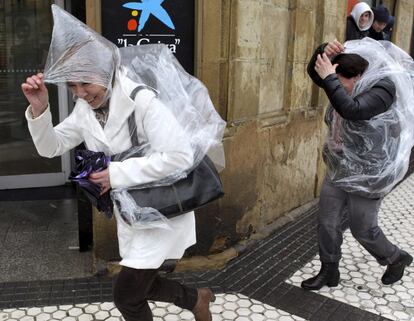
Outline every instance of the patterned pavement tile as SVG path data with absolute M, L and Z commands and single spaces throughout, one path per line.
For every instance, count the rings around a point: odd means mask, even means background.
M 91 321 L 95 320 L 118 321 L 123 320 L 120 313 L 112 302 L 66 305 L 39 307 L 6 309 L 0 310 L 0 321 L 44 321 L 51 320 L 74 321 Z M 305 319 L 295 316 L 254 299 L 251 299 L 244 295 L 235 293 L 217 294 L 215 302 L 211 304 L 211 308 L 213 321 L 235 320 L 240 321 L 300 321 Z M 194 316 L 190 311 L 184 310 L 170 303 L 152 302 L 150 304 L 154 317 L 154 321 L 177 321 L 194 320 Z
M 379 265 L 373 257 L 367 253 L 352 236 L 348 229 L 344 234 L 344 242 L 342 247 L 343 257 L 340 263 L 341 280 L 339 286 L 333 288 L 323 287 L 317 293 L 379 315 L 392 320 L 414 320 L 414 265 L 407 267 L 402 280 L 392 285 L 386 286 L 381 283 L 381 277 L 386 269 Z M 414 176 L 412 175 L 397 187 L 384 199 L 379 212 L 379 225 L 390 240 L 413 255 L 414 251 L 414 196 Z M 316 257 L 293 275 L 287 282 L 299 287 L 301 282 L 317 274 L 320 268 L 319 256 Z

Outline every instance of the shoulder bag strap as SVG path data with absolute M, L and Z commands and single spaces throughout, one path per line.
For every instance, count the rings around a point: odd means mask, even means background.
M 131 140 L 132 146 L 139 146 L 139 142 L 136 128 L 137 128 L 135 121 L 135 108 L 134 110 L 130 115 L 128 118 L 128 124 Z M 130 97 L 134 102 L 135 100 L 136 95 L 140 90 L 145 89 L 149 89 L 153 91 L 157 94 L 157 92 L 152 88 L 148 86 L 144 85 L 140 85 L 133 89 L 133 90 L 130 95 Z

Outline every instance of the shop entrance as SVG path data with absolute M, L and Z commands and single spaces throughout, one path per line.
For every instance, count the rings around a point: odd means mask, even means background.
M 24 115 L 25 110 L 28 104 L 20 88 L 21 83 L 31 74 L 42 72 L 47 56 L 52 30 L 53 23 L 50 7 L 52 3 L 59 4 L 64 1 L 6 0 L 0 2 L 0 189 L 11 189 L 33 187 L 55 186 L 65 184 L 70 168 L 70 164 L 68 155 L 51 159 L 44 158 L 39 156 L 32 142 Z M 51 111 L 55 125 L 68 114 L 68 96 L 66 90 L 59 89 L 55 86 L 50 86 L 49 90 Z

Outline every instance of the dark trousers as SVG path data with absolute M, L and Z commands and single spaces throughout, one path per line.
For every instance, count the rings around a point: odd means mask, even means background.
M 122 266 L 122 270 L 114 281 L 114 303 L 123 316 L 126 321 L 149 321 L 153 320 L 152 313 L 147 300 L 167 302 L 173 303 L 179 307 L 192 311 L 197 301 L 197 290 L 183 285 L 176 281 L 163 278 L 158 275 L 158 269 L 134 269 Z
M 354 238 L 382 265 L 386 265 L 394 262 L 398 259 L 400 252 L 399 248 L 388 240 L 381 229 L 378 225 L 378 212 L 382 199 L 371 199 L 348 193 L 335 186 L 329 178 L 325 176 L 320 196 L 318 222 L 318 237 L 320 260 L 325 263 L 338 262 L 341 257 L 341 247 L 343 239 L 343 232 L 341 226 L 341 221 L 344 209 L 347 209 L 350 230 Z

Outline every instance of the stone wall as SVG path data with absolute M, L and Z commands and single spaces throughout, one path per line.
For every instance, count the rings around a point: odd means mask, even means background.
M 321 43 L 334 39 L 343 40 L 345 31 L 346 1 L 340 0 L 197 0 L 197 54 L 196 69 L 197 75 L 207 86 L 218 112 L 228 123 L 224 141 L 226 156 L 226 168 L 221 174 L 226 194 L 222 199 L 198 211 L 196 216 L 197 222 L 198 243 L 187 251 L 187 256 L 219 253 L 265 228 L 290 211 L 317 198 L 325 170 L 320 154 L 326 130 L 323 121 L 323 112 L 327 102 L 325 95 L 313 85 L 306 72 L 307 63 L 315 47 Z M 114 258 L 114 226 L 98 220 L 94 224 L 96 253 L 99 258 Z M 398 1 L 398 10 L 402 22 L 396 32 L 396 41 L 405 48 L 410 45 L 411 33 L 401 30 L 413 20 L 412 0 Z M 109 250 L 105 252 L 105 244 L 109 244 Z
M 396 17 L 395 28 L 393 36 L 393 42 L 405 51 L 410 52 L 413 26 L 414 20 L 414 2 L 411 0 L 398 0 L 396 6 Z
M 299 0 L 261 1 L 242 0 L 232 1 L 209 1 L 200 1 L 200 51 L 198 57 L 198 75 L 207 84 L 218 110 L 229 121 L 225 139 L 226 159 L 226 168 L 222 173 L 226 196 L 215 205 L 200 211 L 197 216 L 199 239 L 198 244 L 190 250 L 189 254 L 206 254 L 218 252 L 261 230 L 288 212 L 316 198 L 324 170 L 320 155 L 320 147 L 325 133 L 322 120 L 323 108 L 327 99 L 315 89 L 306 72 L 307 62 L 317 44 L 330 39 L 339 38 L 344 33 L 346 3 L 342 1 Z

